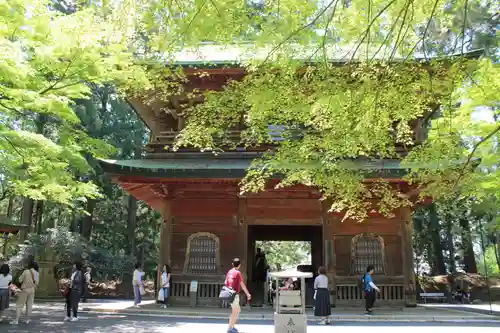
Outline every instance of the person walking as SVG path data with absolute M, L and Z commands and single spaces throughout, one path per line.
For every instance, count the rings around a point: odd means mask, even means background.
M 88 295 L 89 291 L 89 286 L 91 282 L 91 267 L 87 267 L 86 270 L 86 272 L 84 274 L 84 281 L 82 295 L 82 302 L 86 303 Z
M 82 270 L 82 264 L 78 262 L 73 265 L 73 272 L 70 279 L 69 291 L 66 296 L 66 314 L 65 321 L 78 321 L 78 310 L 79 304 L 82 294 L 84 282 L 84 278 Z
M 331 313 L 330 297 L 328 289 L 328 278 L 326 275 L 326 271 L 325 267 L 321 267 L 317 270 L 319 275 L 315 278 L 314 283 L 314 287 L 315 291 L 314 298 L 315 304 L 314 311 L 314 315 L 321 318 L 320 324 L 329 324 L 329 317 Z
M 373 314 L 373 308 L 376 298 L 376 291 L 380 293 L 380 289 L 375 285 L 373 281 L 372 276 L 374 272 L 374 267 L 370 265 L 366 268 L 366 272 L 363 277 L 362 280 L 364 288 L 365 296 L 365 306 L 366 314 L 370 315 Z
M 168 265 L 164 265 L 162 273 L 161 278 L 163 293 L 164 296 L 163 303 L 160 308 L 167 308 L 168 300 L 168 294 L 170 286 L 171 272 L 170 268 Z
M 133 277 L 132 282 L 134 294 L 134 307 L 139 308 L 140 306 L 142 295 L 144 292 L 144 288 L 142 279 L 143 279 L 144 272 L 143 272 L 141 267 L 142 267 L 140 263 L 135 264 L 135 269 L 133 272 Z
M 10 273 L 10 268 L 8 264 L 2 264 L 0 268 L 0 323 L 4 321 L 4 311 L 9 308 L 10 300 L 10 291 L 9 286 L 12 281 L 12 276 Z
M 231 304 L 232 312 L 229 320 L 229 324 L 228 333 L 234 333 L 238 332 L 235 326 L 239 314 L 241 310 L 239 292 L 240 294 L 241 289 L 246 293 L 247 300 L 251 300 L 251 295 L 248 290 L 244 282 L 240 271 L 241 263 L 239 258 L 234 258 L 232 262 L 232 269 L 227 273 L 225 281 L 225 286 L 236 292 L 233 302 Z
M 37 279 L 35 276 L 37 273 L 34 268 L 34 261 L 30 261 L 27 268 L 23 271 L 19 278 L 20 287 L 21 291 L 19 292 L 16 304 L 16 318 L 10 323 L 16 326 L 19 322 L 19 320 L 23 307 L 26 306 L 25 319 L 26 317 L 25 323 L 29 324 L 33 305 L 34 301 L 35 291 L 37 283 Z

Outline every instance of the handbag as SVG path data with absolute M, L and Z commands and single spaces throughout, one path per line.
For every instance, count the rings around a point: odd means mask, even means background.
M 232 303 L 234 300 L 236 296 L 236 291 L 231 288 L 227 287 L 228 286 L 223 286 L 219 295 L 219 299 L 220 299 L 223 301 L 228 301 Z
M 139 287 L 139 291 L 141 296 L 144 296 L 145 294 L 146 293 L 143 285 L 140 285 Z
M 70 292 L 70 288 L 71 287 L 67 286 L 62 290 L 62 296 L 66 298 L 66 296 L 67 298 Z
M 162 288 L 161 287 L 158 293 L 158 301 L 164 301 L 165 296 L 164 293 L 164 289 Z

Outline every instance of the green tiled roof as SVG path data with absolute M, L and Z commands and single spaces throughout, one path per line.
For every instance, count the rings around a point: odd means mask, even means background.
M 148 159 L 126 160 L 101 160 L 100 163 L 105 172 L 112 174 L 135 176 L 169 178 L 227 178 L 238 179 L 244 177 L 247 169 L 250 167 L 252 159 L 245 158 L 203 158 L 197 159 L 175 158 L 167 159 Z M 357 160 L 350 162 L 345 162 L 345 167 L 354 170 L 359 170 L 364 173 L 367 177 L 400 177 L 407 173 L 406 169 L 401 166 L 399 160 L 387 160 L 379 160 L 365 161 Z M 288 165 L 286 169 L 293 169 L 314 168 L 314 165 Z
M 173 54 L 169 57 L 160 57 L 159 61 L 176 65 L 182 66 L 203 67 L 212 66 L 216 67 L 221 66 L 231 67 L 246 63 L 252 60 L 263 60 L 267 58 L 272 49 L 271 47 L 257 47 L 251 44 L 238 44 L 218 45 L 210 43 L 201 44 L 196 48 L 184 48 Z M 355 45 L 331 45 L 327 47 L 326 52 L 329 61 L 333 63 L 345 63 L 351 59 Z M 293 48 L 296 49 L 294 60 L 301 60 L 310 59 L 317 49 L 313 44 L 309 48 L 301 45 L 297 45 Z M 375 45 L 368 52 L 368 59 L 382 59 L 387 52 Z M 465 57 L 477 58 L 483 54 L 483 50 L 473 50 L 464 54 Z M 358 52 L 353 60 L 361 60 L 367 57 L 366 52 Z M 395 62 L 407 60 L 407 58 L 396 54 L 391 60 Z M 418 61 L 427 59 L 424 55 L 415 54 L 412 60 Z M 457 54 L 454 56 L 461 56 L 462 54 Z

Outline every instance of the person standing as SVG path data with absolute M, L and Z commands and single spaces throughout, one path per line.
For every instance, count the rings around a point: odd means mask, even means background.
M 65 321 L 78 321 L 78 310 L 80 299 L 82 295 L 83 288 L 84 282 L 84 278 L 82 270 L 82 264 L 78 262 L 73 265 L 73 272 L 71 276 L 70 281 L 69 292 L 66 297 L 66 314 Z
M 315 294 L 314 295 L 315 304 L 314 311 L 314 315 L 321 318 L 320 324 L 324 325 L 330 323 L 328 318 L 331 314 L 330 296 L 328 289 L 328 278 L 326 275 L 326 269 L 323 267 L 321 267 L 317 270 L 319 275 L 315 278 L 314 283 Z
M 380 293 L 380 289 L 375 285 L 373 281 L 372 276 L 374 272 L 374 267 L 370 265 L 366 268 L 366 272 L 363 277 L 363 283 L 365 295 L 365 302 L 366 314 L 370 315 L 373 314 L 373 308 L 376 298 L 376 291 Z
M 139 308 L 141 301 L 142 292 L 141 289 L 143 290 L 143 281 L 142 281 L 144 273 L 141 268 L 142 267 L 140 263 L 135 264 L 135 269 L 133 272 L 133 278 L 132 282 L 134 294 L 134 307 Z
M 251 300 L 251 295 L 248 290 L 244 282 L 240 271 L 241 263 L 239 258 L 234 258 L 232 262 L 232 269 L 227 273 L 225 281 L 225 286 L 236 292 L 233 302 L 231 304 L 232 312 L 229 320 L 229 324 L 228 333 L 234 333 L 238 332 L 235 326 L 239 314 L 241 310 L 239 292 L 240 294 L 241 289 L 246 293 L 247 300 Z
M 265 301 L 265 287 L 269 268 L 268 265 L 265 254 L 261 248 L 257 248 L 256 251 L 254 267 L 252 271 L 253 276 L 252 283 L 252 289 L 254 293 L 254 306 L 262 306 Z
M 84 276 L 84 281 L 82 295 L 82 302 L 86 303 L 88 295 L 89 291 L 89 286 L 91 282 L 91 267 L 87 267 Z
M 168 265 L 164 265 L 161 277 L 162 287 L 164 296 L 163 303 L 161 307 L 162 308 L 167 308 L 168 300 L 168 294 L 170 286 L 170 279 L 171 277 L 170 268 Z
M 27 269 L 24 270 L 19 278 L 19 282 L 21 285 L 21 290 L 18 296 L 16 304 L 16 318 L 10 323 L 16 326 L 19 322 L 19 320 L 23 307 L 26 306 L 26 310 L 25 315 L 26 319 L 24 323 L 29 324 L 32 310 L 37 282 L 35 275 L 37 273 L 34 268 L 34 261 L 29 261 Z
M 5 310 L 9 308 L 10 298 L 10 291 L 9 286 L 12 281 L 12 276 L 10 273 L 10 268 L 8 264 L 2 264 L 0 268 L 0 324 L 4 319 L 3 315 Z

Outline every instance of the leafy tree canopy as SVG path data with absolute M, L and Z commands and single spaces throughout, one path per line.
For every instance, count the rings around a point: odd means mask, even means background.
M 495 164 L 499 159 L 497 146 L 500 129 L 498 122 L 499 71 L 493 60 L 497 54 L 498 5 L 495 1 L 395 0 L 270 1 L 198 0 L 179 1 L 163 0 L 112 0 L 96 4 L 73 0 L 71 15 L 63 15 L 53 9 L 50 1 L 9 0 L 0 2 L 0 15 L 6 19 L 1 28 L 0 86 L 2 173 L 8 176 L 10 189 L 18 194 L 68 203 L 72 198 L 97 194 L 95 187 L 74 177 L 89 168 L 80 152 L 101 156 L 110 149 L 79 131 L 77 119 L 71 107 L 72 100 L 89 97 L 88 83 L 114 82 L 130 94 L 139 92 L 143 95 L 154 88 L 162 98 L 179 91 L 183 75 L 172 63 L 182 50 L 195 50 L 207 42 L 225 48 L 244 45 L 247 61 L 242 61 L 249 74 L 240 82 L 231 82 L 223 91 L 206 93 L 206 102 L 187 109 L 188 122 L 178 139 L 177 146 L 186 145 L 217 151 L 221 149 L 228 129 L 243 119 L 246 128 L 242 141 L 249 146 L 272 141 L 278 149 L 256 161 L 242 184 L 243 191 L 261 190 L 266 179 L 277 173 L 284 174 L 283 186 L 298 183 L 319 187 L 334 202 L 333 209 L 347 212 L 346 216 L 362 220 L 369 208 L 365 203 L 374 197 L 380 198 L 378 210 L 389 214 L 396 206 L 409 204 L 408 200 L 382 179 L 368 186 L 348 162 L 360 156 L 368 158 L 400 157 L 394 149 L 395 144 L 406 147 L 415 145 L 409 123 L 420 118 L 426 119 L 422 126 L 429 129 L 429 138 L 424 145 L 413 149 L 404 161 L 411 170 L 408 180 L 420 184 L 423 195 L 444 196 L 473 195 L 477 198 L 499 195 L 499 176 Z M 488 59 L 468 60 L 460 55 L 478 46 L 485 46 Z M 283 141 L 273 142 L 268 130 L 269 125 L 281 125 Z M 35 130 L 40 115 L 52 119 L 50 128 Z M 492 119 L 477 120 L 473 115 L 481 109 Z M 417 56 L 426 60 L 417 64 L 413 60 Z
M 128 46 L 126 36 L 101 14 L 91 8 L 83 8 L 68 16 L 54 10 L 48 0 L 12 0 L 0 2 L 0 16 L 2 20 L 0 27 L 0 147 L 1 154 L 0 171 L 2 175 L 3 194 L 26 196 L 38 200 L 49 200 L 71 205 L 75 199 L 81 200 L 99 195 L 97 187 L 82 176 L 92 172 L 82 152 L 98 158 L 111 153 L 114 148 L 87 135 L 72 107 L 75 99 L 86 99 L 90 97 L 89 83 L 99 84 L 107 82 L 115 82 L 125 86 L 132 79 L 138 84 L 143 76 L 140 67 L 133 65 L 133 55 Z
M 333 210 L 346 212 L 345 217 L 363 220 L 372 208 L 389 215 L 397 206 L 410 204 L 407 197 L 385 181 L 378 179 L 368 185 L 349 162 L 356 158 L 398 158 L 410 171 L 407 180 L 420 186 L 420 195 L 441 198 L 474 196 L 478 200 L 500 195 L 497 166 L 499 156 L 497 147 L 500 129 L 498 102 L 499 68 L 495 63 L 497 39 L 498 4 L 489 1 L 445 0 L 415 1 L 407 0 L 353 1 L 224 1 L 135 1 L 136 27 L 147 33 L 143 48 L 162 55 L 162 60 L 172 64 L 179 52 L 203 47 L 202 42 L 218 45 L 225 49 L 238 46 L 248 74 L 241 82 L 231 82 L 221 91 L 204 93 L 205 102 L 187 109 L 188 120 L 174 147 L 189 145 L 205 150 L 220 151 L 229 143 L 229 130 L 243 120 L 245 127 L 241 143 L 248 147 L 271 142 L 278 148 L 255 161 L 241 185 L 244 191 L 263 190 L 266 180 L 277 174 L 285 176 L 280 187 L 299 183 L 317 187 L 329 198 L 333 199 Z M 424 120 L 416 126 L 424 129 L 428 136 L 424 144 L 417 146 L 410 126 L 418 119 Z M 467 60 L 465 52 L 484 46 L 486 58 Z M 180 93 L 170 86 L 158 84 L 154 87 L 162 93 Z M 275 141 L 269 131 L 270 124 L 279 127 L 281 140 Z M 412 151 L 404 159 L 395 149 L 396 144 Z M 172 71 L 165 76 L 179 80 L 180 73 Z M 371 206 L 374 198 L 378 199 L 378 207 Z M 473 117 L 480 112 L 488 119 Z

